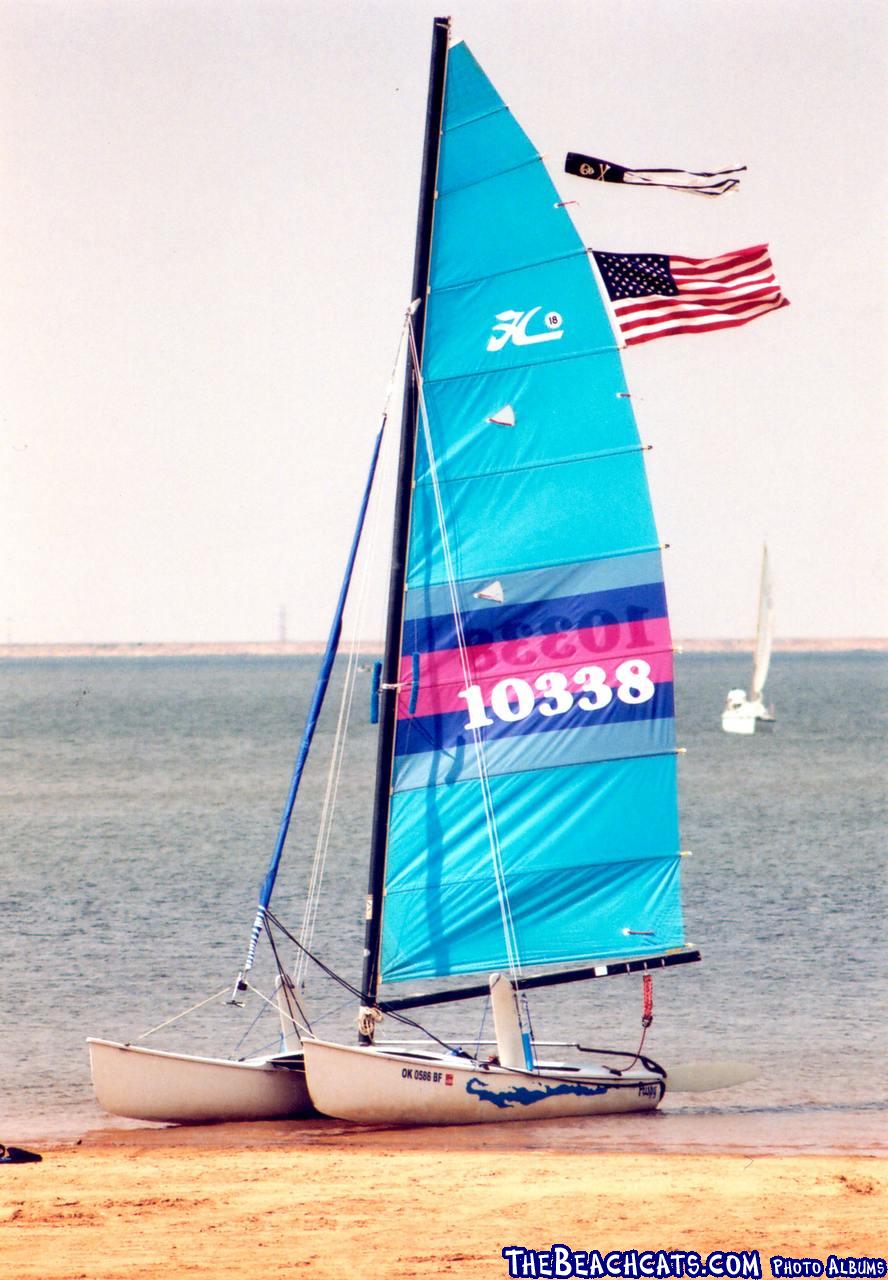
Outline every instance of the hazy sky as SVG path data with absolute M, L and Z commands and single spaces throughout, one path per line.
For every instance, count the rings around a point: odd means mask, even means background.
M 285 604 L 291 639 L 325 635 L 409 288 L 432 15 L 447 8 L 420 0 L 195 3 L 190 0 L 5 0 L 0 9 L 2 435 L 0 641 L 273 640 Z M 793 636 L 886 635 L 884 389 L 885 19 L 871 0 L 543 0 L 533 3 L 474 1 L 453 6 L 454 23 L 549 163 L 590 246 L 708 256 L 768 239 L 790 307 L 735 331 L 652 342 L 624 355 L 642 437 L 655 445 L 649 468 L 677 636 L 750 635 L 763 537 L 771 545 L 780 635 Z M 568 148 L 629 164 L 708 169 L 746 162 L 740 194 L 718 200 L 592 184 L 559 173 Z

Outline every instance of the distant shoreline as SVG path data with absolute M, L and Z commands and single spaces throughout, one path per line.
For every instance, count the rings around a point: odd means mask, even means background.
M 93 644 L 29 643 L 0 645 L 0 659 L 16 659 L 217 657 L 253 656 L 262 657 L 309 656 L 322 654 L 325 647 L 322 642 L 247 641 L 241 642 L 127 642 Z M 859 651 L 888 652 L 888 638 L 858 637 L 854 638 L 788 638 L 774 641 L 774 653 L 829 653 Z M 737 639 L 689 639 L 676 641 L 676 648 L 687 653 L 747 653 L 752 651 L 755 642 L 750 638 Z M 368 640 L 359 646 L 359 653 L 369 656 L 382 655 L 383 643 L 379 640 Z

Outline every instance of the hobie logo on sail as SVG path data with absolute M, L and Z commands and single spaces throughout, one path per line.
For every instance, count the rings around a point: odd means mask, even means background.
M 523 346 L 560 339 L 564 335 L 562 315 L 555 311 L 550 311 L 543 317 L 547 331 L 528 333 L 526 328 L 542 308 L 538 306 L 526 311 L 507 310 L 497 314 L 496 318 L 499 323 L 493 325 L 493 335 L 488 339 L 487 352 L 496 352 L 502 350 L 509 341 L 516 346 Z

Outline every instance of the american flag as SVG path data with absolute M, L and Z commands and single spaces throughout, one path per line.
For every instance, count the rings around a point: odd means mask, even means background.
M 742 325 L 764 313 L 789 305 L 775 277 L 767 245 L 760 245 L 708 259 L 702 259 L 656 254 L 628 254 L 591 251 L 612 304 L 613 312 L 626 346 L 674 334 L 703 332 Z

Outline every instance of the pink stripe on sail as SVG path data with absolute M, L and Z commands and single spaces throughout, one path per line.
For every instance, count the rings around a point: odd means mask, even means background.
M 500 641 L 470 646 L 466 650 L 468 667 L 472 680 L 476 682 L 491 676 L 498 679 L 511 675 L 558 668 L 571 662 L 587 663 L 612 658 L 618 659 L 669 648 L 672 643 L 668 618 L 658 618 L 572 629 L 508 641 Z M 456 648 L 419 654 L 421 685 L 463 682 L 462 666 Z M 403 654 L 399 679 L 406 688 L 412 678 L 412 654 Z
M 626 661 L 643 660 L 650 668 L 650 679 L 655 683 L 672 682 L 673 657 L 667 619 L 658 619 L 645 625 L 649 640 L 645 647 L 622 644 L 621 651 L 597 652 L 582 646 L 581 639 L 591 632 L 575 631 L 548 637 L 533 637 L 530 641 L 508 642 L 482 647 L 489 661 L 483 668 L 474 665 L 471 683 L 480 684 L 487 706 L 493 686 L 506 679 L 520 679 L 534 687 L 535 680 L 544 673 L 557 672 L 566 676 L 568 689 L 576 698 L 582 691 L 573 678 L 582 667 L 596 666 L 605 670 L 605 683 L 613 687 L 618 684 L 616 668 Z M 466 701 L 457 695 L 466 687 L 457 650 L 447 650 L 420 655 L 419 689 L 413 716 L 426 716 L 466 710 Z M 401 675 L 403 685 L 399 698 L 398 719 L 408 718 L 412 689 L 412 660 L 403 659 Z M 529 654 L 514 653 L 522 646 L 538 645 L 546 639 L 559 642 L 561 652 L 540 653 L 539 647 L 528 662 Z M 534 690 L 538 700 L 550 696 L 540 690 Z

